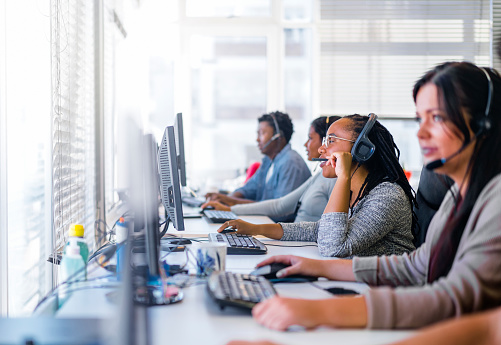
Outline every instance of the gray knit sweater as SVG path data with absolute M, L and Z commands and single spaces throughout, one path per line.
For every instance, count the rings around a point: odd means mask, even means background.
M 373 285 L 387 285 L 399 288 L 381 287 L 370 289 L 365 294 L 368 312 L 368 328 L 415 328 L 427 325 L 452 317 L 483 310 L 501 305 L 501 173 L 488 183 L 479 196 L 472 210 L 462 236 L 450 271 L 447 276 L 441 278 L 431 284 L 427 283 L 430 254 L 437 242 L 455 204 L 451 192 L 445 198 L 430 224 L 425 242 L 416 250 L 409 254 L 375 257 L 354 258 L 353 269 L 357 280 Z M 453 189 L 457 195 L 458 188 L 456 184 Z
M 400 254 L 414 250 L 413 237 L 411 232 L 412 218 L 411 206 L 408 198 L 402 188 L 397 183 L 383 182 L 370 191 L 368 195 L 361 199 L 349 214 L 341 212 L 323 214 L 319 222 L 281 223 L 284 233 L 282 240 L 303 241 L 314 241 L 318 243 L 319 251 L 322 256 L 344 257 Z

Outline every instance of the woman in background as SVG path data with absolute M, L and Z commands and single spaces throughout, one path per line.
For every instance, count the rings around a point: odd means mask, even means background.
M 335 183 L 335 179 L 328 179 L 323 177 L 321 173 L 321 169 L 315 169 L 312 176 L 300 186 L 285 196 L 281 198 L 246 204 L 239 204 L 229 207 L 217 201 L 210 201 L 201 206 L 204 208 L 210 206 L 218 210 L 231 211 L 238 215 L 262 215 L 270 217 L 282 217 L 289 216 L 291 221 L 299 222 L 304 221 L 315 221 L 319 220 L 323 212 Z M 322 144 L 322 138 L 325 137 L 327 130 L 332 123 L 341 118 L 338 116 L 322 116 L 312 121 L 309 129 L 308 138 L 304 145 L 306 149 L 309 161 L 319 157 L 318 149 Z
M 399 163 L 399 151 L 387 129 L 376 120 L 376 115 L 362 116 L 355 114 L 341 118 L 330 126 L 323 145 L 319 149 L 320 156 L 328 161 L 321 164 L 323 177 L 337 179 L 321 219 L 317 222 L 284 223 L 256 225 L 239 220 L 225 222 L 218 232 L 231 225 L 239 233 L 250 235 L 263 235 L 274 239 L 317 242 L 320 254 L 324 256 L 344 257 L 378 255 L 400 254 L 414 250 L 412 230 L 414 224 L 412 206 L 415 202 L 415 197 L 402 168 Z M 370 140 L 374 150 L 372 156 L 363 159 L 356 154 L 360 145 L 356 144 L 357 140 Z
M 424 75 L 415 85 L 413 94 L 420 128 L 417 134 L 427 168 L 450 177 L 455 183 L 430 223 L 425 243 L 411 254 L 326 261 L 314 260 L 292 256 L 277 256 L 264 261 L 259 265 L 281 262 L 290 265 L 277 275 L 304 274 L 325 277 L 332 280 L 355 281 L 384 286 L 370 289 L 361 296 L 335 298 L 324 300 L 306 300 L 274 297 L 254 306 L 253 315 L 258 322 L 270 328 L 284 330 L 293 325 L 315 328 L 320 326 L 386 329 L 393 328 L 418 328 L 449 318 L 487 309 L 501 305 L 501 159 L 499 151 L 501 139 L 501 79 L 496 71 L 464 62 L 455 62 L 439 65 Z

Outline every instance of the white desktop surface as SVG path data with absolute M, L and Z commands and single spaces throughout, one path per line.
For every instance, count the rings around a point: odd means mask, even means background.
M 204 216 L 200 218 L 184 218 L 185 231 L 176 231 L 171 224 L 167 232 L 167 233 L 174 234 L 178 236 L 198 234 L 207 234 L 211 232 L 215 232 L 223 224 L 214 223 L 210 223 Z M 239 216 L 239 219 L 255 224 L 268 224 L 273 222 L 269 217 L 263 216 Z
M 248 311 L 228 307 L 222 311 L 208 295 L 205 284 L 189 286 L 183 289 L 184 299 L 176 304 L 148 308 L 148 320 L 152 337 L 152 344 L 188 344 L 221 345 L 235 339 L 248 340 L 269 340 L 284 344 L 358 344 L 387 344 L 408 337 L 412 332 L 408 331 L 343 330 L 339 329 L 322 328 L 311 331 L 299 330 L 283 332 L 270 330 L 258 324 Z M 103 318 L 113 317 L 117 309 L 105 296 L 109 289 L 82 290 L 74 294 L 58 313 L 58 317 Z M 311 258 L 326 259 L 319 256 L 317 248 L 306 242 L 287 242 L 260 238 L 265 244 L 277 244 L 282 246 L 268 246 L 268 255 L 227 255 L 226 270 L 244 273 L 250 272 L 258 262 L 269 256 L 281 254 L 294 254 Z M 275 284 L 276 291 L 282 296 L 301 298 L 319 299 L 333 297 L 329 293 L 308 283 Z M 215 231 L 220 225 L 210 224 L 203 218 L 185 220 L 186 232 L 177 232 L 169 229 L 168 233 L 190 237 L 197 237 Z M 364 284 L 321 280 L 314 283 L 323 287 L 339 286 L 359 291 L 369 288 Z M 186 262 L 186 253 L 169 253 L 166 260 L 171 264 Z M 271 223 L 270 219 L 266 217 L 241 217 L 255 223 Z M 290 247 L 302 245 L 308 245 L 303 247 Z

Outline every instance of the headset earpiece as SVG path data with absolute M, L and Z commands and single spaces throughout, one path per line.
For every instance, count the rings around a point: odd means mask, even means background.
M 274 123 L 275 133 L 271 139 L 271 140 L 275 140 L 279 138 L 281 135 L 279 126 L 277 121 L 275 117 L 272 113 L 268 114 L 272 117 Z
M 354 161 L 361 163 L 363 163 L 370 159 L 374 153 L 376 149 L 374 144 L 369 140 L 368 136 L 372 128 L 377 120 L 377 115 L 373 113 L 369 113 L 369 119 L 362 130 L 354 144 L 351 153 Z
M 488 117 L 482 116 L 482 117 L 478 119 L 474 122 L 475 124 L 475 128 L 471 128 L 473 129 L 475 133 L 475 137 L 479 137 L 483 135 L 487 132 L 489 131 L 492 126 L 490 119 Z
M 492 80 L 486 68 L 480 68 L 481 71 L 484 72 L 488 82 L 488 93 L 486 107 L 484 113 L 476 122 L 478 127 L 475 132 L 475 136 L 478 137 L 484 134 L 489 131 L 492 126 L 492 124 L 490 120 L 489 115 L 491 111 L 493 94 L 494 92 L 494 88 Z

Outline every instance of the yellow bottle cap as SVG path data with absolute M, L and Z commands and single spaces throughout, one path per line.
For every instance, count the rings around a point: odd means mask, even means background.
M 84 229 L 83 225 L 79 224 L 72 224 L 70 227 L 69 232 L 69 236 L 76 237 L 83 237 L 84 235 Z

